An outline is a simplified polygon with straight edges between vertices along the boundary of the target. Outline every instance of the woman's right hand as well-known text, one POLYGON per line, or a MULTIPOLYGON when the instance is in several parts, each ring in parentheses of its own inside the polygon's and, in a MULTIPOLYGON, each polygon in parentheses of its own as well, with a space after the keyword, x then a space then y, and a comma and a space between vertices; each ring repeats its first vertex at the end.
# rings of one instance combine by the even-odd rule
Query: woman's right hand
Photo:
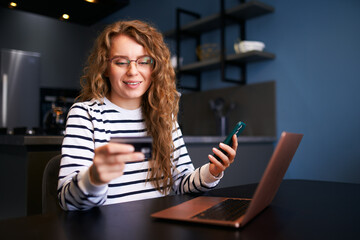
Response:
POLYGON ((141 161, 145 159, 144 153, 138 152, 134 152, 134 146, 127 144, 109 143, 95 149, 95 155, 93 161, 93 163, 90 167, 90 181, 95 185, 101 185, 109 183, 110 181, 123 175, 123 171, 126 163, 131 162, 141 161))

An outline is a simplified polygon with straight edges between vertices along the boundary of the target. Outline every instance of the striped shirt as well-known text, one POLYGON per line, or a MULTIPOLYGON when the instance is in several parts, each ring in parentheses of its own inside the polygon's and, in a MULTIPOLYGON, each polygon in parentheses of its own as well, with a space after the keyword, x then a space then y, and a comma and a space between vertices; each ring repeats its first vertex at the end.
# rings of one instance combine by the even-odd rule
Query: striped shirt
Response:
MULTIPOLYGON (((122 176, 115 179, 107 184, 99 186, 94 185, 90 182, 89 171, 94 155, 94 149, 108 143, 111 137, 147 136, 147 132, 141 109, 131 110, 123 109, 104 98, 102 103, 96 100, 76 103, 70 109, 67 121, 65 134, 62 146, 62 157, 60 166, 58 186, 58 196, 61 207, 65 210, 84 210, 104 204, 111 204, 164 196, 147 179, 149 168, 148 160, 126 164, 122 176)), ((215 187, 222 176, 216 178, 209 173, 209 163, 195 169, 187 151, 180 129, 177 122, 172 134, 175 149, 170 157, 173 166, 172 175, 174 183, 171 190, 176 194, 206 191, 215 187)))

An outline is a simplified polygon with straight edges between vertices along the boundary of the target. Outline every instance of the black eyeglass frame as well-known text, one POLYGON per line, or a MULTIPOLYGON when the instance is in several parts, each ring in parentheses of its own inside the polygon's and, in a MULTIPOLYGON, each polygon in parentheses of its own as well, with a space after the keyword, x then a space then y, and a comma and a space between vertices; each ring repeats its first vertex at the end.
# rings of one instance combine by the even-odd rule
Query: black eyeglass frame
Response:
POLYGON ((150 56, 147 55, 141 56, 140 57, 134 60, 131 60, 126 57, 120 56, 116 56, 111 58, 105 59, 111 63, 113 63, 113 60, 118 59, 118 58, 123 59, 127 61, 127 63, 126 67, 128 68, 130 66, 131 62, 135 62, 137 67, 139 65, 138 62, 139 59, 146 58, 146 57, 150 58, 151 62, 149 65, 151 65, 151 68, 153 68, 155 64, 155 60, 150 56))

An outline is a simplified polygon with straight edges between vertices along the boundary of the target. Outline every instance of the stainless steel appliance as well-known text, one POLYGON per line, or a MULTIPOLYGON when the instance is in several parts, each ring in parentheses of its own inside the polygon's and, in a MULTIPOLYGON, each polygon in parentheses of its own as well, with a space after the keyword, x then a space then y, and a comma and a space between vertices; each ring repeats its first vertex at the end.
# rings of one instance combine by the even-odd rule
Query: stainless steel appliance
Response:
POLYGON ((40 122, 39 118, 40 84, 40 53, 16 50, 2 49, 1 51, 0 64, 1 78, 0 91, 0 127, 9 129, 10 130, 21 127, 26 127, 28 130, 39 126, 40 122))

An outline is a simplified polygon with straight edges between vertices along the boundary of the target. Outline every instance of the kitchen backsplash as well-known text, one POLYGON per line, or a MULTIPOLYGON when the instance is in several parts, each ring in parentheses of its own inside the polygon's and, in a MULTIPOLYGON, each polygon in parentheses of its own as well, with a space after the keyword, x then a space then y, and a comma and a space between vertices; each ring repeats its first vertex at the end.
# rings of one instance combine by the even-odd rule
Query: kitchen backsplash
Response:
POLYGON ((186 93, 182 94, 180 105, 179 122, 184 135, 190 135, 209 136, 222 135, 221 118, 223 123, 226 121, 226 132, 227 134, 238 121, 244 121, 247 125, 242 135, 249 136, 276 136, 276 105, 275 82, 271 81, 269 82, 259 83, 200 92, 186 93))

